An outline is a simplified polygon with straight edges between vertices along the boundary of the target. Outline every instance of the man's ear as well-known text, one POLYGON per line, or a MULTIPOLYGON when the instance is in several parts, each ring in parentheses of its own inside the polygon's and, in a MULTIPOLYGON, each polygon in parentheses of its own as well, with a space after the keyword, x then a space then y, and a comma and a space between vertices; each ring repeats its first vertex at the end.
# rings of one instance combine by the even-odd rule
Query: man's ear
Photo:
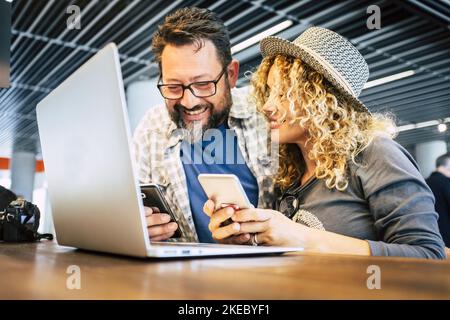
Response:
POLYGON ((227 68, 229 85, 230 85, 230 88, 234 88, 236 85, 238 79, 239 73, 239 61, 235 59, 232 59, 232 60, 228 66, 227 68))

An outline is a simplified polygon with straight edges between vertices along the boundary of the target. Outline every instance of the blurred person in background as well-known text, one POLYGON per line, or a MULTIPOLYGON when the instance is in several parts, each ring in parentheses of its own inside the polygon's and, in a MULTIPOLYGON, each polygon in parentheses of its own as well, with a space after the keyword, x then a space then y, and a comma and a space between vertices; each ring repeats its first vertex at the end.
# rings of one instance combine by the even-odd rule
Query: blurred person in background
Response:
POLYGON ((450 152, 449 152, 438 157, 436 161, 436 170, 425 180, 430 187, 435 197, 435 209, 439 215, 438 224, 440 231, 446 246, 450 248, 450 152))

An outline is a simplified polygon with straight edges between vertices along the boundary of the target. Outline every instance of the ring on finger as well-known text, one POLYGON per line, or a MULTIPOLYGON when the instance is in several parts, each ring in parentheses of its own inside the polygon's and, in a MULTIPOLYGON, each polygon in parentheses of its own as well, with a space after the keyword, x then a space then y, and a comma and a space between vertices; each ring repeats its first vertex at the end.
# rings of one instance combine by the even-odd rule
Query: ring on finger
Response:
POLYGON ((251 244, 253 246, 258 246, 259 242, 258 244, 257 233, 253 233, 251 236, 251 240, 250 238, 251 244))

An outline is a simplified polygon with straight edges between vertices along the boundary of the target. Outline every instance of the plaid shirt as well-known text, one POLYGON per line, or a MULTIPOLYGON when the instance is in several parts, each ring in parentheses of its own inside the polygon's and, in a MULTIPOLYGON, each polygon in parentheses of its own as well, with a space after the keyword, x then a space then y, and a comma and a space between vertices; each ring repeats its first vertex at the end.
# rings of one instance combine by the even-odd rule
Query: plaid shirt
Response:
MULTIPOLYGON (((134 132, 133 143, 138 175, 140 183, 155 183, 161 185, 167 201, 177 219, 178 224, 185 237, 178 240, 185 242, 199 242, 192 216, 185 174, 180 155, 180 150, 185 130, 178 129, 176 125, 171 119, 165 105, 160 105, 150 109, 145 115, 134 132)), ((239 148, 247 165, 257 180, 259 193, 258 207, 265 208, 272 208, 274 199, 274 192, 273 178, 277 167, 278 151, 271 142, 267 122, 263 115, 257 112, 255 105, 250 102, 246 89, 232 89, 233 104, 230 111, 228 121, 229 128, 234 130, 236 134, 239 148)))

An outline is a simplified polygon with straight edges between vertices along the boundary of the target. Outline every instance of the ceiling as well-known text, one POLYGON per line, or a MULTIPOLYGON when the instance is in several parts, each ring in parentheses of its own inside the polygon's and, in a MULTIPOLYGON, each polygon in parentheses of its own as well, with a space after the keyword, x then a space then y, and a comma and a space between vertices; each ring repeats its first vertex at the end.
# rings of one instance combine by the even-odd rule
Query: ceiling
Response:
MULTIPOLYGON (((0 156, 9 156, 13 150, 40 152, 35 112, 36 104, 106 43, 113 41, 118 44, 125 86, 137 80, 155 77, 157 72, 150 49, 151 36, 164 16, 178 8, 192 5, 208 8, 218 13, 229 29, 232 45, 236 44, 287 19, 293 22, 292 26, 276 35, 292 40, 307 27, 313 25, 329 28, 348 38, 360 51, 368 62, 371 74, 369 81, 409 70, 416 71, 413 76, 364 90, 360 98, 374 111, 393 112, 399 125, 442 119, 450 117, 450 1, 395 1, 269 0, 264 1, 234 0, 190 0, 168 1, 130 0, 14 0, 12 4, 11 85, 10 89, 0 89, 0 156), (381 29, 369 30, 365 24, 369 15, 366 11, 368 6, 375 4, 381 8, 381 29), (73 4, 81 7, 81 26, 79 30, 66 28, 66 22, 70 14, 66 14, 67 7, 73 4)), ((417 143, 435 140, 450 141, 450 132, 439 133, 434 125, 430 127, 401 132, 397 140, 409 148, 417 143)), ((245 85, 248 81, 244 73, 253 70, 261 60, 256 44, 234 55, 241 62, 240 85, 245 85)))

